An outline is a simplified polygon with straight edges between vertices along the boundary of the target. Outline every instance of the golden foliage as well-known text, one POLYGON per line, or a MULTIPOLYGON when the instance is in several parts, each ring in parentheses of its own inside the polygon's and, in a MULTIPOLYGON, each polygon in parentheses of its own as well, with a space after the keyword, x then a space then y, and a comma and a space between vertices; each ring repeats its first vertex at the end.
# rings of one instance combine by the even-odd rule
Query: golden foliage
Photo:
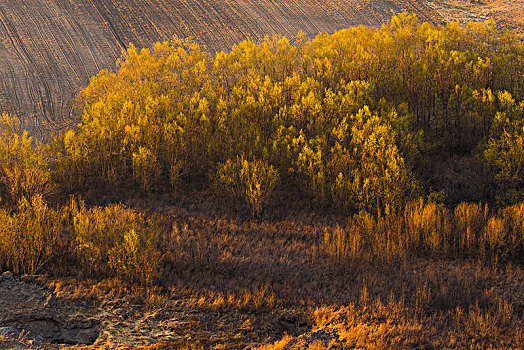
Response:
POLYGON ((29 199, 36 195, 46 195, 50 193, 53 187, 51 183, 51 174, 48 168, 50 162, 50 158, 44 145, 35 143, 33 139, 29 137, 27 131, 20 133, 16 119, 5 113, 0 118, 0 199, 9 205, 16 205, 18 201, 24 197, 29 199))
POLYGON ((62 210, 49 209, 41 194, 37 194, 29 201, 23 197, 19 202, 18 208, 12 213, 4 209, 0 209, 0 267, 11 269, 18 274, 36 274, 53 258, 65 254, 66 250, 66 243, 62 233, 67 213, 62 210))
POLYGON ((334 230, 326 230, 321 247, 322 252, 329 258, 330 263, 338 266, 342 262, 346 263, 358 261, 376 261, 389 262, 414 255, 419 256, 464 257, 472 257, 496 260, 520 256, 524 242, 521 219, 523 212, 522 204, 490 213, 487 206, 474 203, 460 203, 453 212, 433 202, 425 203, 422 199, 408 204, 401 210, 393 210, 389 208, 375 217, 365 212, 361 212, 349 220, 346 227, 337 226, 334 230))
POLYGON ((241 156, 232 161, 228 159, 225 163, 219 163, 215 177, 216 188, 223 190, 229 194, 242 199, 250 205, 253 214, 259 214, 262 208, 262 205, 266 203, 271 195, 280 177, 274 167, 265 162, 256 160, 250 161, 241 156))
MULTIPOLYGON (((141 185, 143 190, 148 192, 155 183, 159 180, 161 173, 161 168, 159 163, 154 154, 148 149, 144 147, 139 147, 138 151, 132 154, 132 165, 133 173, 135 178, 141 185)), ((173 171, 173 167, 171 170, 173 171)))
MULTIPOLYGON (((212 57, 202 52, 195 42, 176 38, 139 51, 133 45, 123 54, 116 72, 101 71, 82 93, 83 109, 82 122, 77 130, 65 132, 56 144, 60 156, 56 168, 57 178, 71 188, 107 183, 126 187, 132 174, 145 190, 164 186, 160 178, 169 178, 172 186, 181 178, 191 180, 205 178, 228 160, 243 156, 266 161, 289 188, 305 191, 321 202, 336 204, 346 210, 382 210, 387 206, 402 206, 417 196, 422 189, 414 174, 426 180, 433 175, 422 168, 416 169, 424 148, 443 146, 443 155, 460 149, 471 157, 473 150, 485 148, 485 158, 499 174, 499 194, 512 190, 500 202, 516 203, 522 192, 522 178, 518 144, 519 126, 522 94, 524 50, 516 38, 489 22, 462 28, 455 23, 439 26, 419 22, 415 15, 399 14, 380 30, 363 27, 352 28, 306 41, 300 36, 294 46, 285 38, 272 38, 260 43, 245 41, 212 57)), ((478 179, 485 186, 475 199, 491 200, 488 179, 478 179)))
POLYGON ((72 200, 71 208, 73 219, 73 249, 83 269, 92 274, 107 274, 111 272, 133 281, 151 283, 158 272, 160 256, 156 248, 159 233, 158 229, 152 221, 146 219, 143 213, 139 213, 119 205, 111 205, 104 208, 98 207, 87 209, 82 201, 77 202, 72 200))

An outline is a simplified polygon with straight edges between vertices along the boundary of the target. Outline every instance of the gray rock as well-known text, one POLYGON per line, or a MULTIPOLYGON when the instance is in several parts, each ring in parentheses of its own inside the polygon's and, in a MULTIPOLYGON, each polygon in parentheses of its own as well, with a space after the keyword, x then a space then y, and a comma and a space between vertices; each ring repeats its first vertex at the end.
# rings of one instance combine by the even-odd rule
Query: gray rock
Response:
POLYGON ((86 329, 62 329, 61 335, 61 339, 64 343, 73 344, 91 345, 96 341, 99 335, 98 329, 94 328, 88 328, 86 329))

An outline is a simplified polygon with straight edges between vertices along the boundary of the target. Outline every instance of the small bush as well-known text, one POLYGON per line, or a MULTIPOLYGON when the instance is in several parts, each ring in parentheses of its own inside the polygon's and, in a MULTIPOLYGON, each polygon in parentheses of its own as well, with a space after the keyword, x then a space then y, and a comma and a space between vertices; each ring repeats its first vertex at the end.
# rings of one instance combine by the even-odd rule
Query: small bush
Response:
POLYGON ((504 241, 504 246, 501 254, 508 257, 512 257, 524 261, 524 203, 520 203, 503 209, 499 214, 503 221, 505 231, 508 233, 504 241))
POLYGON ((339 226, 337 226, 333 229, 325 230, 324 237, 322 244, 322 250, 330 259, 331 263, 338 265, 355 260, 361 257, 362 251, 362 236, 358 229, 350 231, 339 226))
POLYGON ((158 236, 158 229, 154 223, 145 219, 144 215, 128 209, 121 205, 111 205, 105 208, 97 207, 88 210, 81 201, 80 203, 73 203, 73 249, 82 266, 87 273, 107 275, 112 272, 130 280, 146 283, 151 283, 158 270, 159 262, 159 253, 156 248, 156 244, 158 236))
POLYGON ((505 206, 518 203, 524 199, 524 123, 522 117, 524 110, 524 101, 517 103, 508 91, 499 92, 499 102, 501 109, 493 119, 492 136, 487 143, 484 149, 484 157, 488 165, 490 165, 496 173, 495 178, 498 192, 497 201, 500 206, 505 206))
POLYGON ((403 153, 397 144, 397 139, 401 138, 401 133, 397 132, 395 125, 400 123, 390 123, 387 118, 400 119, 394 110, 388 115, 380 115, 370 110, 368 106, 364 106, 358 113, 351 117, 351 123, 342 122, 335 134, 340 140, 332 149, 329 156, 328 167, 331 174, 329 181, 333 202, 342 208, 365 210, 373 212, 389 207, 401 207, 409 200, 414 198, 418 191, 418 184, 413 177, 410 166, 406 165, 403 153))
POLYGON ((492 308, 485 310, 479 308, 478 301, 475 306, 471 305, 467 314, 457 307, 457 322, 469 336, 480 341, 495 343, 501 334, 502 327, 510 321, 512 317, 512 307, 505 301, 503 305, 499 302, 498 308, 492 308))
POLYGON ((455 247, 461 254, 470 255, 475 254, 478 250, 483 230, 487 223, 489 212, 487 206, 483 206, 475 203, 461 203, 454 209, 454 220, 456 231, 455 247))
POLYGON ((30 202, 23 197, 19 202, 18 209, 11 214, 4 209, 0 210, 0 267, 11 269, 18 274, 34 274, 38 272, 55 257, 65 253, 65 243, 62 239, 65 217, 63 211, 50 209, 41 195, 35 195, 30 202))
POLYGON ((215 183, 217 187, 232 195, 242 199, 251 207, 253 215, 259 214, 263 206, 269 199, 279 179, 279 175, 275 168, 267 163, 259 160, 249 161, 243 157, 238 157, 235 161, 228 160, 224 163, 219 163, 216 174, 215 183))
POLYGON ((157 182, 160 177, 161 173, 161 167, 155 155, 149 149, 144 147, 140 147, 137 152, 133 153, 132 158, 132 166, 133 172, 135 179, 141 184, 143 191, 149 192, 152 186, 157 182))
POLYGON ((449 211, 444 207, 433 202, 425 203, 421 200, 406 205, 404 212, 404 231, 406 235, 402 239, 409 248, 416 249, 421 248, 434 254, 445 251, 449 248, 449 242, 451 234, 451 227, 449 211))
POLYGON ((37 194, 45 195, 50 193, 52 189, 50 172, 48 168, 49 158, 43 145, 34 143, 32 139, 26 131, 19 134, 19 127, 15 119, 4 113, 0 118, 0 195, 5 203, 12 206, 16 206, 21 197, 30 198, 37 194))
POLYGON ((182 164, 179 162, 175 161, 171 167, 170 168, 169 175, 169 179, 172 190, 175 192, 178 190, 179 182, 180 182, 180 178, 182 174, 182 164))

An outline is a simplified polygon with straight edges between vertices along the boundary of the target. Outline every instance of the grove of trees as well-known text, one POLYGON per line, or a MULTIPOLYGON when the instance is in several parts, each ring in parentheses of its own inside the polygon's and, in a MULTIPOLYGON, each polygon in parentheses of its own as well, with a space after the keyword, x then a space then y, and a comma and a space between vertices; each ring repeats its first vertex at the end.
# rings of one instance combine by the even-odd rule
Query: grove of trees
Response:
MULTIPOLYGON (((135 189, 151 194, 161 191, 182 191, 190 183, 243 200, 259 215, 276 190, 292 191, 321 205, 336 206, 345 214, 378 215, 377 223, 370 218, 365 222, 377 224, 384 213, 432 210, 438 223, 452 215, 441 207, 417 206, 419 198, 432 205, 454 206, 465 201, 483 202, 501 210, 524 201, 524 47, 514 33, 496 27, 493 21, 461 27, 456 22, 441 26, 419 22, 414 15, 400 14, 380 28, 356 27, 306 40, 300 34, 293 45, 285 38, 269 38, 260 43, 242 41, 228 52, 204 53, 195 42, 176 38, 139 51, 133 46, 122 55, 115 72, 101 71, 78 96, 83 121, 45 145, 18 134, 6 115, 0 141, 0 187, 3 204, 15 212, 30 205, 32 198, 54 192, 77 194, 110 188, 135 189), (26 197, 25 207, 18 201, 26 197)), ((115 261, 131 254, 138 265, 136 248, 108 247, 104 254, 89 245, 97 242, 85 237, 85 228, 106 220, 89 222, 88 215, 103 216, 105 211, 69 205, 76 218, 73 225, 79 254, 93 248, 84 260, 105 259, 106 267, 126 265, 115 261)), ((137 247, 142 225, 131 231, 119 230, 121 244, 137 247)), ((512 237, 511 249, 522 249, 524 234, 512 226, 504 233, 512 237)), ((148 257, 156 254, 150 244, 141 246, 148 257)), ((484 226, 492 225, 488 215, 477 214, 484 226)), ((451 240, 437 240, 429 245, 429 251, 451 240)), ((523 214, 515 205, 508 213, 523 214)), ((461 214, 456 212, 456 225, 461 225, 461 214)), ((470 246, 462 241, 457 247, 470 246)), ((126 213, 117 207, 110 210, 126 213)))
MULTIPOLYGON (((78 98, 83 108, 82 122, 77 129, 68 131, 55 143, 58 160, 54 166, 58 181, 72 189, 104 183, 114 186, 128 186, 132 178, 146 190, 162 189, 168 183, 181 187, 180 181, 203 180, 210 183, 225 176, 223 164, 241 157, 246 162, 261 162, 256 169, 276 169, 282 186, 303 192, 322 202, 333 203, 347 210, 370 210, 403 204, 419 196, 444 191, 450 204, 466 200, 486 201, 497 205, 512 204, 522 198, 524 169, 522 145, 524 66, 524 48, 513 33, 497 28, 493 22, 473 24, 464 29, 455 23, 439 26, 419 22, 414 15, 401 14, 379 29, 356 27, 306 41, 299 35, 294 46, 285 38, 269 38, 261 43, 245 41, 233 47, 230 52, 219 52, 214 57, 201 51, 195 43, 177 38, 140 51, 132 47, 122 56, 116 72, 101 71, 78 98), (456 181, 462 181, 459 195, 441 179, 434 179, 434 164, 449 160, 458 170, 456 181), (222 169, 222 177, 216 178, 217 169, 222 169)), ((239 172, 241 168, 227 167, 228 171, 239 172)))

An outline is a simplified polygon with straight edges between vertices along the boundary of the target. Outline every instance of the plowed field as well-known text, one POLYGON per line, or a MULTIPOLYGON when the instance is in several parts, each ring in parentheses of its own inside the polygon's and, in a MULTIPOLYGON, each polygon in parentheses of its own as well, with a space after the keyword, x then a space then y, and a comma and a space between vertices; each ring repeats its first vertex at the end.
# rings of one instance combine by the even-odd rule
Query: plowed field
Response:
POLYGON ((71 114, 73 97, 89 82, 89 78, 104 68, 112 69, 122 50, 131 42, 140 47, 149 47, 154 41, 164 40, 176 35, 183 37, 191 36, 208 51, 223 50, 244 39, 261 40, 264 36, 278 34, 292 38, 301 30, 311 37, 319 32, 332 32, 342 28, 359 24, 377 26, 389 19, 392 14, 407 11, 417 13, 421 19, 439 22, 441 16, 419 1, 392 0, 143 0, 1 0, 0 5, 0 111, 8 111, 22 118, 24 126, 37 135, 72 124, 71 114))
POLYGON ((268 35, 284 35, 291 39, 302 29, 309 37, 321 32, 332 32, 342 28, 357 25, 379 26, 396 13, 407 11, 416 13, 420 19, 436 23, 453 20, 465 21, 492 18, 512 28, 523 28, 524 6, 520 1, 486 0, 482 3, 463 0, 425 0, 421 1, 401 0, 1 0, 0 5, 0 111, 7 111, 21 118, 24 126, 37 136, 75 123, 71 116, 74 95, 89 82, 89 78, 103 68, 114 69, 116 60, 130 42, 139 47, 147 47, 156 41, 168 39, 174 35, 181 37, 191 36, 207 51, 225 50, 243 39, 261 40, 268 35))

